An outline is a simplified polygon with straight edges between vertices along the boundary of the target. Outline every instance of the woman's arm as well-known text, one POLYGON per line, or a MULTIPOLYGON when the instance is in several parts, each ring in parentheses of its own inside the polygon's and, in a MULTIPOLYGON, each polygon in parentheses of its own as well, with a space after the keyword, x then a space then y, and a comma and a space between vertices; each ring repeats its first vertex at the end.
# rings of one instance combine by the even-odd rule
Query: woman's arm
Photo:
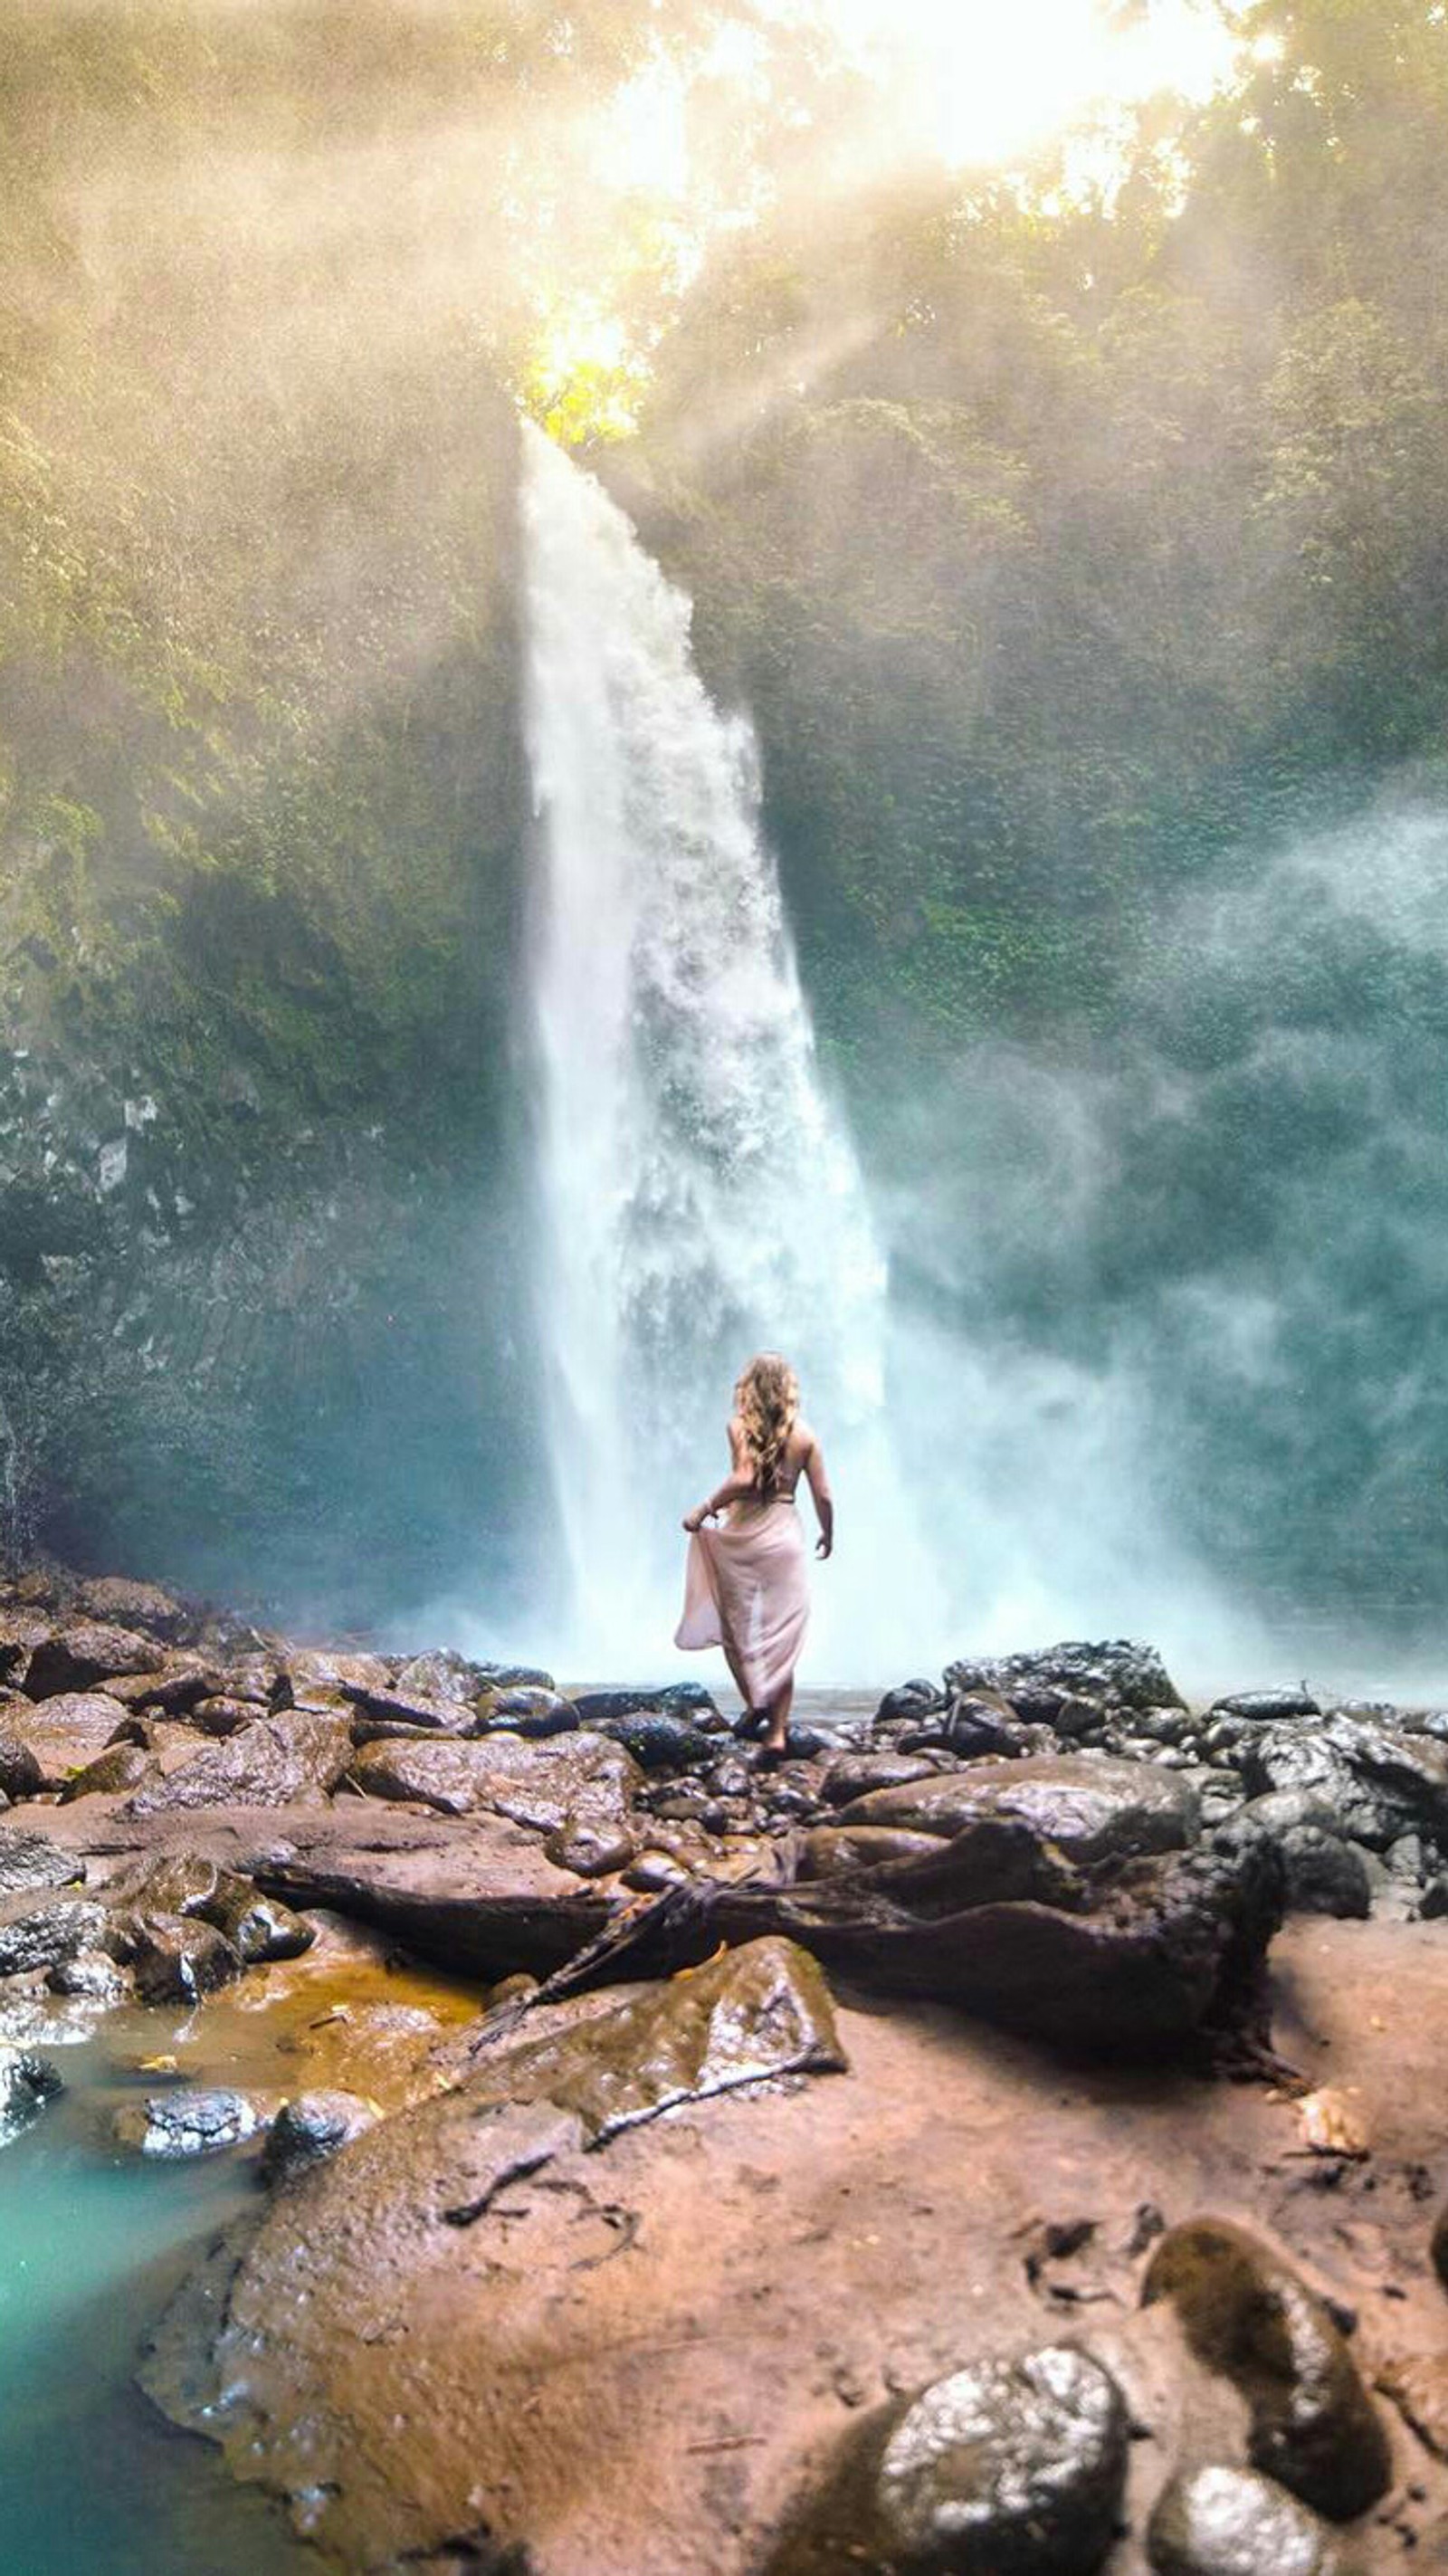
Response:
POLYGON ((822 1451, 811 1434, 804 1462, 804 1468, 821 1530, 815 1551, 822 1560, 829 1558, 832 1552, 834 1528, 834 1508, 822 1451))
POLYGON ((740 1423, 732 1418, 728 1427, 732 1472, 707 1500, 684 1518, 683 1528, 691 1534, 696 1533, 703 1523, 736 1501, 756 1495, 757 1489, 752 1473, 743 1472, 747 1453, 740 1423))

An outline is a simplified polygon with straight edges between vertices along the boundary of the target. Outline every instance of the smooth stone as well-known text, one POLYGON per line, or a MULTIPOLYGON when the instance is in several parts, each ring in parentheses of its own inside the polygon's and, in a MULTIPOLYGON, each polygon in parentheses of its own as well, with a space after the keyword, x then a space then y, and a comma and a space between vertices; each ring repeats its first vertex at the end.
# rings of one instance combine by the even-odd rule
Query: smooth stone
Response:
POLYGON ((644 1710, 590 1717, 585 1720, 598 1735, 624 1748, 639 1768, 647 1773, 702 1770, 717 1757, 717 1737, 702 1730, 692 1719, 666 1710, 644 1710))
POLYGON ((130 1890, 125 1901, 143 1917, 182 1917, 207 1922, 226 1936, 245 1964, 296 1957, 313 1945, 315 1928, 280 1901, 262 1894, 247 1877, 227 1870, 205 1854, 176 1853, 157 1861, 130 1890))
POLYGON ((434 1742, 395 1740, 371 1743, 354 1754, 348 1777, 368 1795, 431 1807, 440 1813, 458 1815, 488 1809, 544 1834, 585 1822, 602 1832, 623 1833, 628 1802, 641 1777, 625 1748, 592 1732, 529 1741, 510 1734, 434 1742))
POLYGON ((573 1702, 557 1692, 537 1685, 499 1690, 488 1711, 488 1724, 512 1728, 524 1737, 544 1737, 576 1730, 581 1722, 573 1702))
POLYGON ((886 2444, 875 2482, 876 2509, 885 2556, 916 2576, 1083 2576, 1098 2566, 1113 2541, 1127 2465, 1128 2412, 1116 2382, 1086 2352, 1053 2345, 1013 2360, 979 2361, 926 2389, 908 2408, 886 2444))
POLYGON ((315 2167, 374 2124, 378 2116, 377 2108, 358 2095, 339 2089, 319 2089, 295 2097, 280 2108, 268 2132, 261 2160, 261 2177, 271 2186, 282 2186, 315 2167))
POLYGON ((208 1737, 225 1739, 267 1712, 255 1701, 218 1692, 200 1699, 188 1711, 189 1722, 208 1737))
POLYGON ((878 1704, 874 1716, 875 1725, 889 1725, 902 1720, 916 1719, 944 1708, 945 1696, 938 1685, 926 1678, 913 1678, 886 1692, 878 1704))
POLYGON ((260 2125, 258 2110, 245 2094, 226 2088, 178 2087, 170 2091, 146 2097, 143 2103, 126 2105, 116 2113, 112 2127, 119 2142, 149 2157, 176 2159, 209 2155, 245 2142, 260 2125))
POLYGON ((1147 2553, 1154 2576, 1354 2576, 1361 2562, 1344 2551, 1335 2534, 1305 2505, 1260 2473, 1227 2466, 1210 2466, 1173 2478, 1154 2506, 1147 2531, 1147 2553))
POLYGON ((829 1765, 821 1784, 821 1794, 831 1806, 843 1806, 878 1790, 911 1785, 918 1781, 940 1776, 938 1764, 916 1755, 882 1753, 843 1757, 829 1765))
POLYGON ((1382 1851, 1411 1832, 1448 1845, 1448 1747, 1425 1735, 1412 1735, 1383 1721, 1338 1715, 1311 1725, 1271 1724, 1252 1732, 1242 1754, 1243 1776, 1252 1792, 1291 1789, 1307 1792, 1330 1810, 1331 1827, 1342 1837, 1382 1851))
POLYGON ((1318 1718, 1322 1713, 1319 1702, 1304 1689, 1285 1688, 1250 1691, 1229 1694, 1216 1699, 1208 1713, 1209 1717, 1227 1715, 1255 1722, 1318 1718))
POLYGON ((1251 2462, 1331 2520, 1346 2521, 1363 2512, 1385 2492, 1392 2475, 1387 2436, 1338 2325, 1323 2302, 1275 2250, 1234 2222, 1200 2218, 1169 2230, 1154 2251, 1143 2285, 1142 2304, 1170 2299, 1193 2351, 1206 2366, 1233 2380, 1252 2410, 1248 2449, 1251 2462))
POLYGON ((939 1837, 896 1827, 819 1826, 806 1835, 800 1852, 799 1877, 805 1880, 821 1880, 854 1870, 875 1868, 891 1861, 905 1860, 940 1851, 939 1837))
POLYGON ((613 1834, 589 1825, 570 1820, 544 1840, 544 1854, 554 1865, 586 1878, 601 1877, 624 1869, 633 1859, 636 1847, 633 1838, 626 1833, 613 1834))
POLYGON ((387 1692, 393 1677, 388 1662, 371 1653, 352 1654, 322 1649, 289 1651, 273 1688, 272 1704, 275 1709, 333 1704, 373 1690, 387 1692))
POLYGON ((1195 1798, 1179 1777, 1150 1767, 1076 1755, 976 1763, 960 1771, 869 1794, 842 1810, 843 1822, 900 1827, 945 1836, 986 1818, 1018 1821, 1071 1859, 1085 1862, 1182 1848, 1194 1838, 1198 1822, 1195 1798))

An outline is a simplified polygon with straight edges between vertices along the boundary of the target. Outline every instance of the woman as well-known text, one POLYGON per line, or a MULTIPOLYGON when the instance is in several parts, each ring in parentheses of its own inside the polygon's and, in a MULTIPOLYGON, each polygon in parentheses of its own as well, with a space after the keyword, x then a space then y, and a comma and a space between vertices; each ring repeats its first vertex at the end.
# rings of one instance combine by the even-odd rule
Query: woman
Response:
POLYGON ((674 1643, 689 1651, 720 1644, 748 1714, 768 1721, 763 1755, 773 1763, 785 1754, 795 1671, 809 1612, 804 1539, 794 1502, 801 1473, 808 1481, 820 1529, 815 1554, 828 1560, 833 1543, 833 1507, 820 1445, 799 1414, 799 1383, 787 1362, 774 1353, 754 1357, 736 1383, 728 1433, 732 1473, 703 1504, 684 1518, 683 1527, 690 1534, 684 1608, 674 1643), (723 1511, 729 1515, 718 1530, 704 1528, 723 1511))

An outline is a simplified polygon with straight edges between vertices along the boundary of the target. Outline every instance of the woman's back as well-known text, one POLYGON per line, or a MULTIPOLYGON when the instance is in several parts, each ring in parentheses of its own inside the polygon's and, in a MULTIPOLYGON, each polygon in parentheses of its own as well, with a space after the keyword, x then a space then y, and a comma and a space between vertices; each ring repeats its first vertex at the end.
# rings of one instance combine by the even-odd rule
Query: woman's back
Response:
MULTIPOLYGON (((773 1477, 766 1493, 775 1498, 791 1499, 816 1446, 814 1434, 798 1417, 791 1426, 776 1462, 773 1477)), ((737 1473, 753 1477, 755 1465, 742 1420, 736 1415, 730 1421, 728 1428, 732 1461, 737 1473)))

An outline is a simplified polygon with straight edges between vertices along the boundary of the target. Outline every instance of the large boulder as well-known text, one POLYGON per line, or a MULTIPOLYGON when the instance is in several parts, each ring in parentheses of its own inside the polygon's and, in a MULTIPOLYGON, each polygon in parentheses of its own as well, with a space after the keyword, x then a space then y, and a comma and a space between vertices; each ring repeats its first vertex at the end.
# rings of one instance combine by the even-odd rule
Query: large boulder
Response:
POLYGON ((349 1774, 352 1784, 371 1796, 427 1806, 451 1816, 489 1810, 542 1833, 555 1833, 570 1819, 621 1834, 631 1795, 642 1777, 626 1749, 593 1733, 576 1732, 541 1740, 502 1735, 463 1741, 385 1740, 369 1744, 355 1754, 349 1774))
POLYGON ((1448 1852, 1448 1746, 1380 1719, 1339 1712, 1318 1723, 1273 1722, 1251 1732, 1238 1754, 1247 1788, 1255 1793, 1293 1790, 1307 1793, 1339 1836, 1381 1851, 1407 1833, 1417 1833, 1448 1852))
POLYGON ((1250 2461, 1319 2512, 1339 2522, 1359 2516, 1384 2493, 1391 2480, 1391 2456, 1383 2423, 1364 2386, 1342 2331, 1326 2304, 1275 2249, 1233 2222, 1207 2218, 1176 2226, 1160 2239, 1143 2281, 1143 2304, 1170 2300, 1197 2359, 1234 2381, 1250 2407, 1250 2461))
POLYGON ((61 1788, 73 1774, 83 1770, 107 1748, 130 1714, 108 1695, 98 1691, 58 1692, 28 1712, 7 1711, 5 1735, 29 1750, 39 1767, 42 1787, 49 1792, 61 1788))
POLYGON ((24 1679, 25 1690, 32 1699, 47 1700, 62 1694, 84 1693, 111 1678, 147 1672, 156 1662, 155 1640, 138 1632, 96 1621, 76 1623, 54 1631, 31 1651, 24 1679))
POLYGON ((944 1679, 948 1698, 986 1688, 1002 1694, 1022 1716, 1050 1722, 1054 1701, 1077 1697, 1109 1707, 1147 1709, 1184 1704, 1154 1648, 1122 1640, 1091 1643, 1072 1641, 1004 1657, 957 1661, 947 1668, 944 1679))
POLYGON ((840 1810, 846 1825, 878 1825, 950 1836, 983 1819, 1015 1820, 1074 1860, 1087 1862, 1182 1848, 1194 1839, 1198 1822, 1195 1798, 1179 1775, 1142 1764, 1070 1755, 1013 1761, 985 1760, 959 1770, 871 1791, 840 1810))
POLYGON ((290 1712, 253 1721, 219 1742, 209 1742, 194 1757, 160 1783, 143 1787, 129 1803, 128 1812, 136 1817, 215 1807, 315 1804, 325 1799, 342 1777, 352 1756, 351 1725, 344 1716, 290 1712))
POLYGON ((184 1605, 157 1585, 128 1578, 112 1576, 86 1579, 78 1589, 77 1606, 89 1620, 174 1642, 189 1633, 195 1621, 184 1605))
POLYGON ((315 1940, 315 1928, 275 1898, 263 1895, 249 1879, 229 1871, 204 1854, 172 1853, 154 1863, 126 1892, 125 1901, 140 1917, 166 1916, 193 1918, 210 1924, 227 1937, 245 1964, 298 1956, 315 1940))

